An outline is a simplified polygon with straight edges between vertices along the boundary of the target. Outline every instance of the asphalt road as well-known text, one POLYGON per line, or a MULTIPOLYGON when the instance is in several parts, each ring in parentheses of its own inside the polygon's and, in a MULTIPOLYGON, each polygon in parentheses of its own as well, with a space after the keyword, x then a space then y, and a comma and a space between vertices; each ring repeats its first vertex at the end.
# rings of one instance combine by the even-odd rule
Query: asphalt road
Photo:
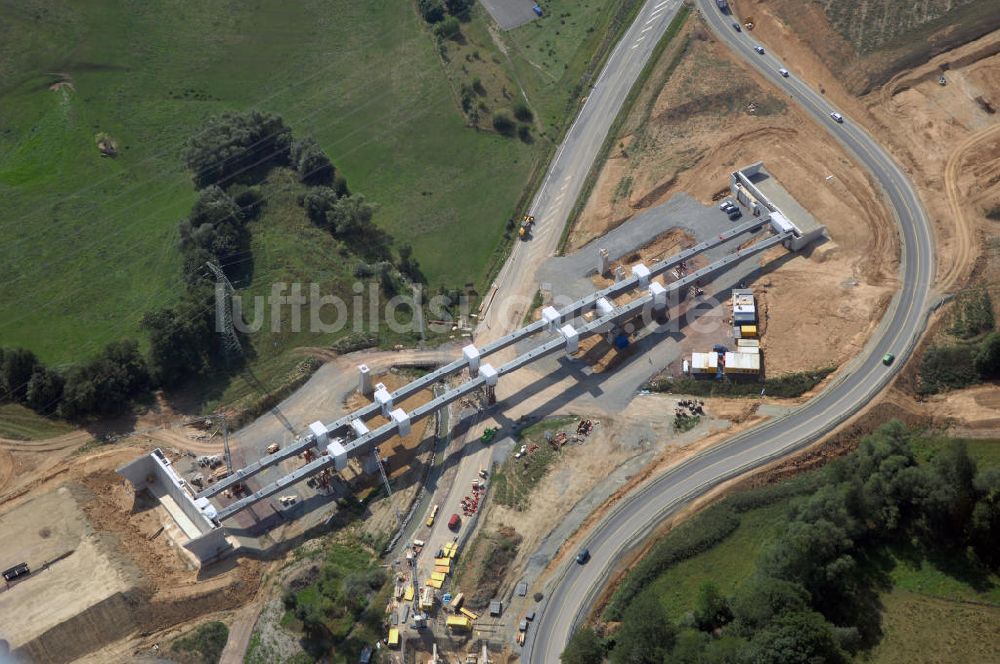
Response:
POLYGON ((825 434, 852 415, 882 390, 907 359, 923 329, 932 303, 931 286, 934 275, 933 238, 929 221, 917 196, 901 169, 865 130, 846 117, 843 124, 836 124, 828 114, 837 109, 795 77, 794 63, 781 63, 768 53, 757 55, 752 34, 736 32, 731 26, 733 18, 719 13, 713 0, 695 0, 717 38, 787 93, 848 149, 879 183, 898 220, 902 242, 900 290, 863 353, 844 369, 837 381, 821 394, 792 413, 745 432, 676 466, 621 502, 590 534, 583 544, 591 551, 591 560, 586 566, 567 561, 550 586, 536 625, 529 632, 524 661, 552 664, 557 661, 575 625, 590 607, 617 561, 668 516, 695 498, 724 481, 801 448, 825 434), (884 353, 894 353, 897 361, 888 368, 881 363, 884 353), (790 70, 790 78, 783 78, 777 71, 782 66, 790 70))
POLYGON ((563 229, 607 134, 630 90, 681 4, 681 0, 648 0, 609 58, 549 167, 548 173, 529 210, 537 218, 533 236, 528 241, 518 241, 487 296, 488 304, 475 334, 477 344, 495 339, 519 327, 538 285, 534 277, 541 263, 557 249, 563 229))

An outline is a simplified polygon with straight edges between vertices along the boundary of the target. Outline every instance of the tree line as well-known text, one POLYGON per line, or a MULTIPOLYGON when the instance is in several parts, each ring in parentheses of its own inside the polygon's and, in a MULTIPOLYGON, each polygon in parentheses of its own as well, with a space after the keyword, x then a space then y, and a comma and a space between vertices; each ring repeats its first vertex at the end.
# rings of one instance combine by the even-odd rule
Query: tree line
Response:
POLYGON ((979 470, 961 443, 955 443, 937 453, 929 462, 919 464, 909 444, 916 434, 895 420, 864 439, 856 452, 828 466, 820 486, 794 503, 782 534, 759 556, 754 574, 727 597, 711 582, 701 587, 694 611, 683 617, 669 617, 656 594, 635 586, 629 602, 613 602, 606 617, 622 623, 618 630, 607 635, 588 626, 575 633, 562 656, 563 664, 598 664, 606 659, 615 664, 782 664, 845 663, 879 641, 881 620, 878 591, 890 587, 886 552, 900 550, 962 559, 977 569, 1000 570, 1000 468, 979 470))
POLYGON ((373 223, 375 209, 362 195, 350 193, 347 183, 314 138, 295 139, 279 115, 257 111, 225 114, 211 118, 186 144, 182 155, 199 192, 188 216, 178 222, 184 291, 178 303, 146 312, 140 326, 149 338, 149 351, 143 355, 135 339, 109 343, 95 358, 62 371, 46 366, 28 349, 0 347, 0 400, 23 404, 42 414, 74 420, 119 414, 157 388, 170 388, 211 372, 237 369, 241 359, 226 356, 216 329, 214 284, 206 263, 215 263, 234 281, 252 264, 248 223, 259 216, 266 202, 260 187, 273 167, 293 168, 308 191, 300 199, 310 220, 351 245, 365 260, 377 261, 378 271, 364 264, 366 276, 380 276, 385 289, 399 290, 400 274, 413 281, 423 281, 423 275, 409 245, 400 246, 398 262, 392 259, 392 238, 373 223))
POLYGON ((983 287, 964 292, 958 296, 950 316, 950 324, 947 329, 954 341, 934 344, 927 348, 920 360, 918 392, 922 394, 932 394, 954 389, 960 389, 981 382, 1000 378, 1000 332, 995 331, 995 320, 992 301, 988 290, 983 287))

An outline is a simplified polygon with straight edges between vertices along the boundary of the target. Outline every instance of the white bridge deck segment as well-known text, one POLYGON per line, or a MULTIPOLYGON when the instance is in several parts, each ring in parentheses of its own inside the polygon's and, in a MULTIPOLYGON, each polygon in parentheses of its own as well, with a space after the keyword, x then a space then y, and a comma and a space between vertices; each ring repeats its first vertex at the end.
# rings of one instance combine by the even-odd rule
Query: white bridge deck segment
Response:
MULTIPOLYGON (((649 288, 649 292, 577 328, 565 325, 575 332, 575 336, 563 328, 556 336, 495 369, 490 364, 488 372, 480 371, 466 381, 409 412, 406 424, 396 418, 372 431, 350 426, 352 422, 360 423, 381 411, 380 403, 372 403, 326 426, 329 438, 348 437, 349 431, 358 433, 357 437, 342 444, 348 457, 362 456, 369 453, 378 445, 425 417, 507 374, 542 358, 574 347, 569 338, 573 336, 574 343, 605 330, 616 322, 633 317, 645 309, 660 308, 665 301, 664 292, 681 290, 730 265, 788 240, 791 234, 786 232, 768 237, 746 248, 738 250, 705 267, 691 273, 663 288, 649 288)), ((651 279, 700 253, 763 225, 764 221, 755 219, 734 227, 711 240, 700 243, 606 288, 595 292, 563 308, 556 323, 566 323, 581 313, 595 309, 598 300, 611 298, 641 286, 648 287, 651 279)), ((322 456, 218 511, 218 520, 222 521, 335 464, 334 458, 322 456)), ((317 444, 315 433, 309 433, 291 445, 237 471, 198 494, 198 498, 214 496, 228 488, 317 444)), ((469 359, 464 357, 419 378, 391 393, 391 403, 400 403, 409 396, 429 387, 437 381, 460 372, 469 366, 469 359)), ((480 359, 549 328, 550 321, 543 318, 478 349, 480 359)))

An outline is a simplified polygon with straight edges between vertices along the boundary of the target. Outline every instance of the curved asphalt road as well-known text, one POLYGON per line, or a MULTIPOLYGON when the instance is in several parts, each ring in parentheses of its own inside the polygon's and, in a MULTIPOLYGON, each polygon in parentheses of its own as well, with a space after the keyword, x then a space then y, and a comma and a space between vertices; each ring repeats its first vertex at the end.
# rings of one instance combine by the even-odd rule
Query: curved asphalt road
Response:
POLYGON ((741 434, 678 465, 628 497, 591 532, 584 545, 591 551, 591 562, 582 566, 570 561, 560 571, 549 591, 536 625, 529 631, 524 660, 541 664, 555 664, 576 623, 592 605, 617 560, 673 512, 720 483, 805 446, 828 432, 873 399, 905 362, 925 326, 931 303, 931 286, 934 276, 933 240, 929 222, 917 196, 903 172, 866 131, 846 118, 843 124, 834 123, 828 113, 837 109, 794 77, 794 62, 784 65, 769 54, 757 55, 752 34, 738 33, 730 26, 735 19, 718 11, 713 0, 695 0, 715 35, 735 52, 793 98, 853 154, 877 179, 898 219, 902 241, 901 270, 902 287, 861 356, 846 367, 839 379, 820 395, 792 413, 741 434), (892 367, 883 366, 880 358, 890 351, 898 357, 892 367), (793 73, 788 79, 782 78, 776 70, 783 65, 793 73))

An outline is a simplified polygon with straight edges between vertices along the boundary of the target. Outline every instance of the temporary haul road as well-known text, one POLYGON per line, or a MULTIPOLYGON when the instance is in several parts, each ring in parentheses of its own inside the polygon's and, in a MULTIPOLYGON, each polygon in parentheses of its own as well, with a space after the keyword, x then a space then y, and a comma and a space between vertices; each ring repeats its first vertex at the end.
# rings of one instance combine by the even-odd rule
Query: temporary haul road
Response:
MULTIPOLYGON (((752 34, 735 32, 730 23, 740 20, 720 13, 712 0, 695 0, 716 37, 795 100, 834 135, 879 182, 898 219, 902 241, 901 264, 901 288, 863 354, 843 370, 838 380, 817 397, 788 415, 745 432, 674 467, 622 501, 591 532, 584 542, 592 557, 587 565, 577 565, 570 555, 549 589, 537 624, 529 631, 524 654, 525 661, 541 664, 556 663, 576 624, 590 607, 619 560, 672 513, 718 484, 806 446, 831 430, 872 400, 907 359, 925 326, 931 300, 931 286, 934 275, 933 240, 929 222, 917 196, 903 172, 867 132, 846 118, 843 124, 834 123, 829 114, 837 109, 794 76, 794 63, 783 64, 769 54, 757 55, 752 34), (899 359, 890 367, 883 366, 881 356, 891 351, 899 359), (793 74, 784 79, 777 70, 783 66, 793 74)), ((629 44, 639 19, 623 43, 629 44)))

